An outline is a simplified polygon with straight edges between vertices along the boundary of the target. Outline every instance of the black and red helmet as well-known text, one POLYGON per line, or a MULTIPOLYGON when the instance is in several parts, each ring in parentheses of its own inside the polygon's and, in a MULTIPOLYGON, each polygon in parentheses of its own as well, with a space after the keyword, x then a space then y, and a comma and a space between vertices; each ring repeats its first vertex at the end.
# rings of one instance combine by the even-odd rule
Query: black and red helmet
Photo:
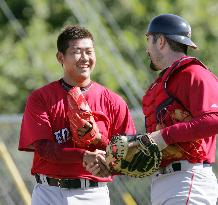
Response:
POLYGON ((197 48, 196 44, 192 42, 191 37, 191 27, 189 23, 186 20, 179 16, 172 14, 161 14, 161 15, 154 17, 149 24, 147 30, 147 34, 151 33, 158 33, 162 34, 168 38, 176 42, 189 46, 193 48, 197 48))

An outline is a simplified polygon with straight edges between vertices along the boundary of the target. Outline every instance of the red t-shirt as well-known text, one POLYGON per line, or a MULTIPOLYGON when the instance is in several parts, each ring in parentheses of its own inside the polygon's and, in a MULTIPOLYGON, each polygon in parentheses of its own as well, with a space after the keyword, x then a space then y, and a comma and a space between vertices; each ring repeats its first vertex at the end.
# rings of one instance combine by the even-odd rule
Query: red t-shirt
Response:
MULTIPOLYGON (((31 172, 33 174, 37 173, 46 175, 51 177, 62 178, 82 178, 91 179, 95 181, 111 181, 111 177, 105 178, 96 177, 92 175, 83 168, 82 161, 84 149, 76 148, 72 142, 70 134, 70 130, 67 115, 67 91, 61 86, 60 81, 56 81, 34 91, 28 98, 21 126, 19 146, 19 150, 26 151, 34 151, 33 144, 38 140, 47 139, 55 142, 62 146, 71 148, 71 150, 75 152, 75 159, 72 159, 72 163, 51 162, 41 158, 35 151, 34 154, 34 158, 31 172)), ((103 121, 96 121, 100 132, 104 137, 106 139, 110 140, 111 136, 121 134, 126 134, 130 135, 136 133, 134 125, 127 106, 124 100, 119 96, 113 92, 93 81, 89 89, 83 93, 92 111, 103 112, 109 120, 110 126, 103 121)), ((90 151, 97 149, 102 149, 102 147, 94 146, 90 147, 90 151)))
POLYGON ((192 115, 193 119, 188 122, 178 123, 171 126, 165 128, 161 130, 163 137, 167 144, 173 144, 179 142, 186 142, 191 140, 195 140, 204 138, 203 143, 204 150, 206 151, 206 161, 210 163, 215 162, 216 150, 216 138, 215 134, 218 133, 218 81, 215 75, 214 75, 208 70, 198 65, 191 65, 178 73, 170 79, 169 84, 169 91, 178 99, 179 99, 186 108, 192 115))

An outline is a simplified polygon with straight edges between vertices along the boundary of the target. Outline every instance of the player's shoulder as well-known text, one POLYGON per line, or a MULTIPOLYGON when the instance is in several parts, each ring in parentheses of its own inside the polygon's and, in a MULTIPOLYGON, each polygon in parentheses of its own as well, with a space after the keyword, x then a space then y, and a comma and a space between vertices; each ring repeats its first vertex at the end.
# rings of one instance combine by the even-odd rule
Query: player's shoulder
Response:
POLYGON ((54 81, 52 82, 51 82, 34 90, 29 94, 28 98, 33 98, 31 99, 40 98, 46 96, 52 95, 57 91, 59 90, 60 86, 60 85, 59 81, 54 81))
POLYGON ((214 74, 205 66, 205 67, 202 65, 195 63, 190 65, 189 65, 184 69, 181 71, 181 75, 185 77, 185 78, 189 78, 193 80, 196 79, 201 80, 212 79, 214 80, 216 78, 214 74))

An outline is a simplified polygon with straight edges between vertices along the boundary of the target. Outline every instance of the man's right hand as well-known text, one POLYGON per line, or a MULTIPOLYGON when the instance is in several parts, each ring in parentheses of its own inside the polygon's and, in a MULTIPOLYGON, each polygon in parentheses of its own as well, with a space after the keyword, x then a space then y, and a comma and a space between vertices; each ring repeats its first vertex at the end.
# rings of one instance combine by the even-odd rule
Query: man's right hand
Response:
POLYGON ((86 151, 84 154, 83 161, 83 165, 86 169, 88 171, 94 175, 96 176, 103 177, 107 177, 111 175, 111 174, 106 164, 105 155, 106 152, 101 150, 96 149, 95 152, 86 151))

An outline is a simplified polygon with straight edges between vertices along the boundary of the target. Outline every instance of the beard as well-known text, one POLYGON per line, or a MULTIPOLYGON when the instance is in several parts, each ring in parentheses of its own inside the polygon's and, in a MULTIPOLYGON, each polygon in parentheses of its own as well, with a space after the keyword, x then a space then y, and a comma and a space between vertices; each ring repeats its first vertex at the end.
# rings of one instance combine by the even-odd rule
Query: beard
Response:
POLYGON ((153 62, 151 58, 151 56, 149 52, 147 54, 150 61, 150 63, 149 67, 152 71, 156 71, 159 69, 157 67, 153 62))
POLYGON ((150 69, 153 71, 158 71, 159 70, 156 65, 151 61, 153 60, 150 60, 150 69))
POLYGON ((150 69, 153 71, 157 71, 161 70, 160 67, 160 65, 159 65, 163 58, 163 56, 157 49, 155 52, 155 57, 156 55, 155 59, 156 59, 154 64, 154 58, 153 60, 154 56, 153 55, 153 59, 150 53, 148 51, 147 55, 148 53, 148 57, 150 60, 150 69))

